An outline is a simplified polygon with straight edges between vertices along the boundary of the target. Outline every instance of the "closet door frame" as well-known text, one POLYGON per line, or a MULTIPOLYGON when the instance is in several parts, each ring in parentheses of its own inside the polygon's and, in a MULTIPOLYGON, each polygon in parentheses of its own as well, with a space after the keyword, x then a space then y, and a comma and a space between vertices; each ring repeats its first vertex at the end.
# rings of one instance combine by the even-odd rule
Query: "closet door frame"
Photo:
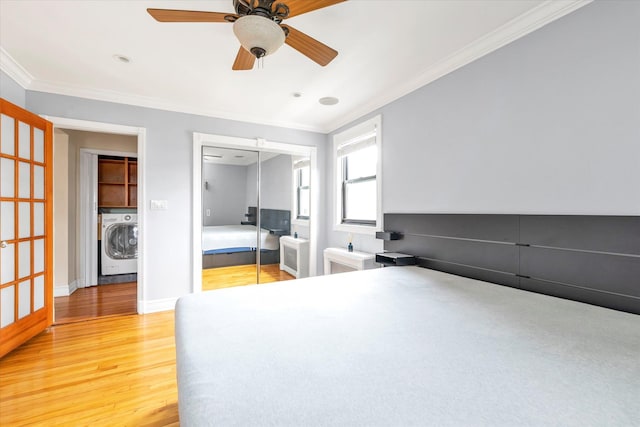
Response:
POLYGON ((317 255, 319 195, 320 191, 318 178, 317 147, 270 141, 260 138, 243 138, 193 132, 193 165, 192 198, 193 202, 192 213, 193 248, 192 259, 192 265, 193 285, 192 292, 202 292, 202 196, 201 192, 202 174, 202 148, 206 146, 285 154, 297 156, 309 156, 311 165, 311 184, 312 188, 311 199, 309 232, 310 242, 309 264, 311 277, 317 275, 317 255))

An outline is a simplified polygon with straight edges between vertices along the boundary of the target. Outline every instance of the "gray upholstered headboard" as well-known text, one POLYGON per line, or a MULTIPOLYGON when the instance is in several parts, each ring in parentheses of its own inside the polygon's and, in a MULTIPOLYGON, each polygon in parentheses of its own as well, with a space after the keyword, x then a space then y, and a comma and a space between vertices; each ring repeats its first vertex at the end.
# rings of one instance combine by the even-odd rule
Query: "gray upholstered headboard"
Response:
POLYGON ((385 251, 408 253, 418 257, 418 264, 424 267, 532 291, 630 312, 640 314, 640 216, 526 215, 424 214, 384 214, 385 230, 401 232, 403 236, 401 240, 384 241, 385 251))

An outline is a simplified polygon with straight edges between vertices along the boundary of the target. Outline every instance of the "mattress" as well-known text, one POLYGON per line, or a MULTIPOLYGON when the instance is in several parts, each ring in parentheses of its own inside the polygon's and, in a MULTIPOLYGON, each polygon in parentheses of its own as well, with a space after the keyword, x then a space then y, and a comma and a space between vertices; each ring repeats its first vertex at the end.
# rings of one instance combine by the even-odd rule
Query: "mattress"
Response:
MULTIPOLYGON (((207 226, 203 227, 202 240, 202 247, 203 253, 216 253, 214 251, 218 251, 226 249, 249 248, 248 250, 254 250, 257 246, 257 237, 256 226, 250 225, 224 225, 222 226, 207 226)), ((266 250, 275 250, 279 249, 279 236, 271 234, 266 230, 262 229, 260 234, 261 236, 261 249, 266 250)))
POLYGON ((177 371, 180 421, 183 426, 227 425, 330 426, 397 426, 426 425, 471 426, 560 425, 565 426, 640 425, 640 316, 473 280, 417 267, 392 267, 268 284, 218 290, 180 297, 176 305, 177 371))

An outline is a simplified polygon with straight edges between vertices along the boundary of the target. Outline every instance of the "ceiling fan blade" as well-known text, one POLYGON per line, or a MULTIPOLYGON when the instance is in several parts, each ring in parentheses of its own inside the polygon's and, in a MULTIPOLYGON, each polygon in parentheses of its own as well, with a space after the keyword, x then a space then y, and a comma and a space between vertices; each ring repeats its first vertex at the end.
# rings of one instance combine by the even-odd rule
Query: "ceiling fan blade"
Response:
POLYGON ((202 11, 175 10, 165 9, 156 9, 150 8, 146 10, 153 18, 160 22, 208 22, 221 23, 226 22, 225 17, 230 15, 235 17, 235 14, 231 13, 210 12, 202 11))
POLYGON ((288 16, 289 18, 322 8, 346 1, 347 0, 289 0, 285 2, 288 7, 290 11, 288 16))
POLYGON ((286 25, 281 25, 286 28, 290 31, 284 42, 323 67, 328 64, 338 55, 337 51, 327 46, 302 32, 297 30, 290 26, 286 25))
POLYGON ((256 57, 244 48, 241 46, 235 59, 234 63, 232 67, 233 70, 249 70, 253 69, 256 57))

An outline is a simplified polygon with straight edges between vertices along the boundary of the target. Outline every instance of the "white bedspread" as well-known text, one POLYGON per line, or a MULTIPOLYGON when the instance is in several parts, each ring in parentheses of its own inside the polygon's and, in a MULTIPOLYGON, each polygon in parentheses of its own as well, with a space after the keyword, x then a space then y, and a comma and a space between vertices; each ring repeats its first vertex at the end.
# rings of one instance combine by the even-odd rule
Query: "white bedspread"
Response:
MULTIPOLYGON (((256 226, 250 225, 224 225, 222 226, 207 226, 203 227, 202 240, 202 250, 205 251, 230 248, 246 247, 257 248, 257 237, 256 226)), ((261 249, 274 250, 279 249, 279 236, 270 234, 268 231, 263 229, 261 232, 261 249)))
POLYGON ((491 284, 416 267, 392 267, 262 285, 217 290, 181 297, 176 306, 176 339, 180 421, 182 426, 486 426, 640 426, 640 316, 491 284))

